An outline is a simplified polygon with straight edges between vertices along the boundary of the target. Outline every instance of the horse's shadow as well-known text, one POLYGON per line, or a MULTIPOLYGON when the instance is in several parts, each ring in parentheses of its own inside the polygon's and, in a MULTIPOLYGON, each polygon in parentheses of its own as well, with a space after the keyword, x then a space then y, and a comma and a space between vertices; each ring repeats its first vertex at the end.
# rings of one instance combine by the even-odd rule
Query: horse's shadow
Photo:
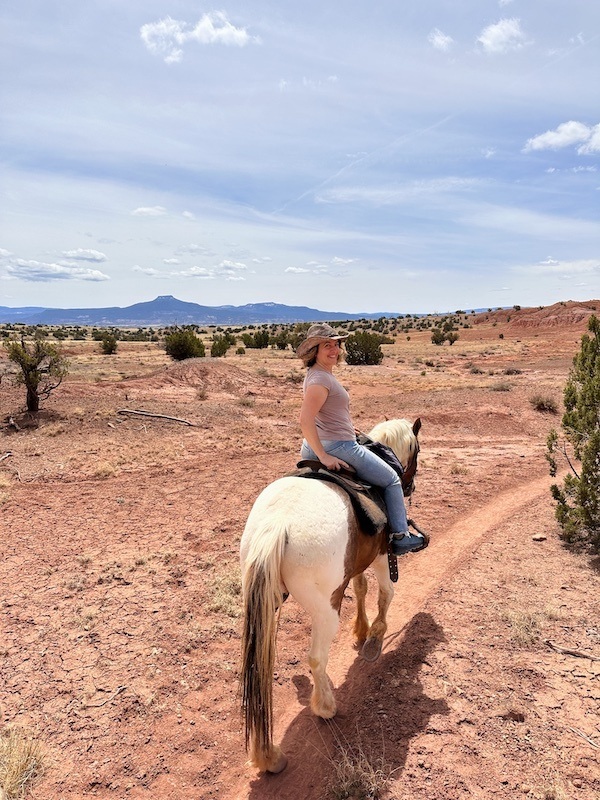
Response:
MULTIPOLYGON (((325 788, 334 774, 333 763, 338 760, 342 751, 351 761, 363 758, 397 778, 405 763, 409 744, 413 737, 427 728, 432 715, 448 714, 446 702, 428 697, 423 692, 418 672, 430 653, 445 639, 443 631, 430 614, 418 612, 401 634, 393 638, 399 642, 395 648, 383 654, 377 662, 369 663, 358 656, 349 669, 344 681, 335 691, 339 712, 333 720, 325 721, 315 717, 307 707, 291 722, 280 744, 289 761, 287 769, 279 775, 262 774, 250 784, 249 800, 310 800, 323 797, 325 788)), ((307 674, 293 677, 299 702, 308 707, 312 686, 307 674)))

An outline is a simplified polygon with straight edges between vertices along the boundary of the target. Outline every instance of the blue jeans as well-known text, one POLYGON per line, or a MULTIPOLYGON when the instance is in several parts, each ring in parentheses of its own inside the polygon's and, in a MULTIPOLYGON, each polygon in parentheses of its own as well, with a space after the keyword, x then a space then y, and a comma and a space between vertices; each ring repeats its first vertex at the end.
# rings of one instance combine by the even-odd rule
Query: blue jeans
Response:
MULTIPOLYGON (((393 533, 404 533, 408 531, 408 525, 403 491, 400 479, 394 470, 380 458, 353 440, 342 441, 323 440, 321 444, 327 453, 346 462, 356 470, 357 477, 384 490, 384 495, 390 528, 393 533)), ((301 458, 306 459, 319 459, 304 439, 301 449, 301 458)))

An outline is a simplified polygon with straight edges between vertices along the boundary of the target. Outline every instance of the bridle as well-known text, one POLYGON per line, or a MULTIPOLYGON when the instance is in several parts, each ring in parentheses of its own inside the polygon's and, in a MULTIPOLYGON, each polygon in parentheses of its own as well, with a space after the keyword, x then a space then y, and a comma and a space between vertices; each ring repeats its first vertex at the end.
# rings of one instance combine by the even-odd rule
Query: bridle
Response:
POLYGON ((420 450, 420 446, 418 440, 415 436, 415 446, 410 458, 404 470, 402 478, 402 485, 404 496, 409 499, 415 489, 415 481, 418 465, 418 457, 420 450))

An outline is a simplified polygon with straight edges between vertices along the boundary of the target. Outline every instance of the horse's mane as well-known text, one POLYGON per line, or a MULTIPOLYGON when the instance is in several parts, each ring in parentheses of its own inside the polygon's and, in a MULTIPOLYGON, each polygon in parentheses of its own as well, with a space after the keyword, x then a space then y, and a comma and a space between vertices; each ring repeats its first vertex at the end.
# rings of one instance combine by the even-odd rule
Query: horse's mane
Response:
POLYGON ((392 448, 403 465, 406 465, 417 444, 412 423, 405 419, 393 419, 378 423, 368 434, 370 438, 392 448))

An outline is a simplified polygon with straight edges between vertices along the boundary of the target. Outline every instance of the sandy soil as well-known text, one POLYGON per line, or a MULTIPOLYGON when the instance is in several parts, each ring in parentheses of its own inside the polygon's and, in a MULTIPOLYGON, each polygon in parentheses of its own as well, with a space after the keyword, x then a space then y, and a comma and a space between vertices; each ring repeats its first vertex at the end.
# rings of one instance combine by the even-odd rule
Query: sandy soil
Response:
POLYGON ((403 558, 383 654, 374 665, 361 660, 351 642, 352 592, 348 592, 329 666, 341 712, 326 724, 309 711, 308 628, 304 613, 290 601, 285 605, 279 632, 275 698, 276 732, 291 763, 280 776, 258 775, 246 765, 237 697, 239 634, 238 542, 252 501, 264 486, 294 466, 299 442, 300 367, 292 353, 265 351, 172 364, 155 345, 121 345, 115 357, 103 356, 92 343, 68 344, 71 376, 44 404, 36 425, 21 416, 23 393, 2 383, 2 419, 0 460, 1 720, 32 732, 46 750, 47 770, 27 795, 36 799, 114 798, 151 800, 323 800, 330 797, 341 752, 380 766, 389 779, 380 798, 443 800, 516 797, 591 800, 600 796, 600 561, 566 551, 558 538, 544 456, 546 436, 561 417, 536 411, 530 400, 537 394, 554 399, 560 410, 563 384, 586 323, 570 309, 561 325, 553 314, 519 325, 519 316, 490 318, 462 332, 455 346, 434 347, 427 333, 399 337, 379 367, 341 367, 338 374, 351 393, 355 422, 365 431, 386 416, 422 417, 421 460, 411 515, 433 535, 429 550, 403 558), (195 424, 124 414, 125 408, 169 415, 195 424), (10 414, 20 423, 19 432, 5 424, 10 414), (596 659, 562 653, 558 646, 596 659))

